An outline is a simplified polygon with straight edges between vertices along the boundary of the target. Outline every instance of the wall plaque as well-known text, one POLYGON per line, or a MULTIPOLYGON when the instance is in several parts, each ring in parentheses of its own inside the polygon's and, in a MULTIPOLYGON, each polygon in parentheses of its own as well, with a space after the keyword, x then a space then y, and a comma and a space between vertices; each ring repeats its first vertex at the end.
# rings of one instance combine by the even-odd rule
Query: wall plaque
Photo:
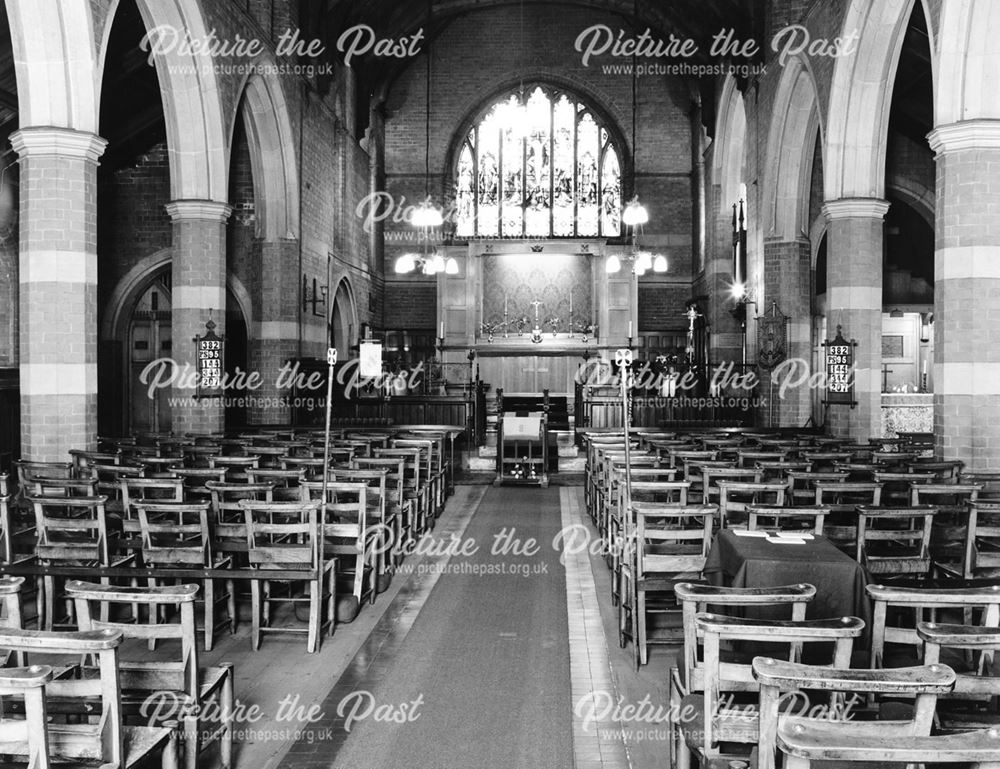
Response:
POLYGON ((822 345, 825 349, 827 396, 823 403, 829 405, 848 405, 853 409, 857 404, 854 395, 854 354, 857 344, 855 340, 845 340, 842 334, 842 327, 838 325, 836 337, 832 340, 823 341, 822 345))

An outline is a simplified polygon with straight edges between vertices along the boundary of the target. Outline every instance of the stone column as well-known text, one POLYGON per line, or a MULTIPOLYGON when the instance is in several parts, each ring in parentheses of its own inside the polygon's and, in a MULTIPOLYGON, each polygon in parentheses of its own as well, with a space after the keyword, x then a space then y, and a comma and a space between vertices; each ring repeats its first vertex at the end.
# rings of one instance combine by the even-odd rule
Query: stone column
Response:
MULTIPOLYGON (((802 362, 793 368, 790 362, 782 369, 791 373, 785 381, 795 382, 811 361, 811 260, 810 243, 806 238, 793 241, 764 240, 764 299, 756 309, 757 315, 770 315, 772 302, 777 303, 778 309, 789 318, 787 329, 787 359, 802 362)), ((781 377, 776 378, 772 386, 770 372, 761 370, 762 387, 759 394, 768 401, 760 410, 762 423, 782 427, 804 427, 811 414, 812 393, 807 383, 794 387, 789 386, 780 398, 781 377)), ((760 360, 761 352, 758 347, 756 359, 760 360)))
POLYGON ((27 127, 12 134, 11 142, 20 159, 20 237, 19 260, 21 437, 23 458, 34 461, 67 461, 69 448, 95 449, 97 429, 97 320, 96 169, 107 142, 96 134, 55 127, 27 127))
POLYGON ((881 357, 883 254, 883 221, 889 205, 885 200, 870 198, 847 198, 827 202, 823 209, 828 221, 828 252, 829 256, 827 321, 828 337, 834 338, 838 325, 842 327, 845 340, 853 339, 859 344, 855 349, 854 395, 858 405, 853 408, 841 405, 830 406, 827 410, 827 423, 833 435, 864 441, 881 434, 881 357))
MULTIPOLYGON (((261 267, 259 325, 250 344, 249 357, 249 369, 260 376, 261 388, 247 394, 252 398, 248 416, 250 424, 288 424, 291 419, 290 399, 293 395, 291 388, 277 389, 279 372, 286 361, 298 356, 298 317, 302 307, 298 304, 299 290, 297 272, 299 242, 293 238, 274 241, 263 241, 255 245, 260 249, 261 267)), ((324 284, 328 278, 322 277, 324 284)))
POLYGON ((217 398, 194 400, 196 389, 185 386, 197 370, 194 337, 206 334, 206 324, 210 316, 216 325, 215 334, 225 337, 226 293, 226 221, 231 212, 229 204, 207 200, 177 200, 166 204, 166 210, 173 223, 173 243, 171 317, 172 357, 183 375, 172 387, 172 429, 175 434, 204 434, 223 431, 224 427, 224 408, 222 400, 217 398))
POLYGON ((1000 333, 1000 176, 1000 122, 993 120, 971 120, 937 127, 928 138, 936 154, 935 291, 934 431, 936 452, 946 458, 964 460, 968 469, 996 471, 1000 465, 1000 333))

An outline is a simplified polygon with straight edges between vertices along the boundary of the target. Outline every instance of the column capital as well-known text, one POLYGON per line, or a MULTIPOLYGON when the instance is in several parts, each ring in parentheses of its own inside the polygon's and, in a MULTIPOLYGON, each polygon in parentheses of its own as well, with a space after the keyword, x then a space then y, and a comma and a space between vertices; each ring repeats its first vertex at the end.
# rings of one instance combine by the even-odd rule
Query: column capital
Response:
POLYGON ((887 212, 890 205, 888 201, 877 198, 844 198, 836 200, 828 201, 824 203, 822 210, 828 220, 852 218, 860 218, 883 219, 887 212))
POLYGON ((28 126, 12 133, 10 139, 13 148, 21 158, 32 157, 47 157, 80 158, 96 163, 106 148, 108 141, 93 133, 64 128, 47 126, 28 126))
POLYGON ((943 154, 953 151, 972 149, 1000 149, 1000 120, 992 119, 975 119, 938 126, 927 135, 928 140, 931 150, 937 155, 943 154))
POLYGON ((224 222, 229 218, 233 207, 226 203, 209 200, 195 199, 173 200, 166 204, 165 208, 172 221, 195 220, 204 220, 220 222, 224 222))

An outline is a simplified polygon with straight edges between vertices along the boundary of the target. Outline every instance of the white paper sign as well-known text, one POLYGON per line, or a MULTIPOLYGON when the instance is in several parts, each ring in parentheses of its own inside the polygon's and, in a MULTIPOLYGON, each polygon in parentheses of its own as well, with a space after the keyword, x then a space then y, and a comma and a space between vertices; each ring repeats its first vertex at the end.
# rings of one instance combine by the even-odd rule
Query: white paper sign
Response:
POLYGON ((382 372, 382 343, 379 341, 360 341, 360 377, 374 377, 379 376, 382 372))

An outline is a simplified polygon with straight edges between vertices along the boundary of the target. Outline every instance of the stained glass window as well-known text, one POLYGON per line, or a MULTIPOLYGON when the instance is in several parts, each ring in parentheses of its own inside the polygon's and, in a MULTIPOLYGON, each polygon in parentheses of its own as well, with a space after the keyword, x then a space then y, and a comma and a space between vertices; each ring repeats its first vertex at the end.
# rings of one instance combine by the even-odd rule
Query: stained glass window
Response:
POLYGON ((511 93, 489 108, 467 135, 459 150, 456 172, 456 234, 460 237, 530 237, 617 236, 621 234, 621 168, 618 151, 594 110, 574 96, 538 85, 521 99, 511 93))

